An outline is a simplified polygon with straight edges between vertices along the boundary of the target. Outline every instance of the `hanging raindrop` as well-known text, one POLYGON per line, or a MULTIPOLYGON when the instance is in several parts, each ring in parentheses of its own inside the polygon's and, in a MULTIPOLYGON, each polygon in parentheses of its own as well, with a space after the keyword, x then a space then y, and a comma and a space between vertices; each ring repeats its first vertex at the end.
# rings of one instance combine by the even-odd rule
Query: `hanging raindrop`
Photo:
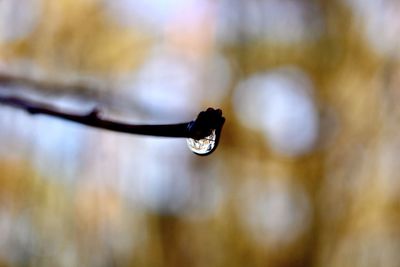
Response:
POLYGON ((190 138, 187 138, 187 143, 190 150, 196 154, 201 155, 206 155, 211 153, 214 149, 217 143, 217 138, 216 129, 212 130, 210 135, 204 138, 198 140, 190 138))

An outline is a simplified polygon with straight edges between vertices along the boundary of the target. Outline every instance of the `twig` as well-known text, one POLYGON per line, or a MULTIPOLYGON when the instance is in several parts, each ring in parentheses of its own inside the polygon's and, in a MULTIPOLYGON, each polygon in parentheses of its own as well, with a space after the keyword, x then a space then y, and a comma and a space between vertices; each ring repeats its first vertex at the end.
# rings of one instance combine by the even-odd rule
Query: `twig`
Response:
POLYGON ((86 114, 74 114, 59 110, 53 106, 13 96, 0 96, 0 103, 22 109, 33 115, 42 114, 51 116, 71 121, 92 127, 104 129, 112 131, 125 133, 169 137, 178 137, 191 138, 197 140, 203 139, 211 134, 214 129, 217 134, 215 148, 207 154, 209 154, 214 151, 219 142, 219 138, 225 119, 222 115, 222 111, 218 109, 209 108, 205 111, 200 112, 195 121, 175 124, 159 125, 139 125, 113 121, 102 118, 99 109, 94 109, 86 114))
POLYGON ((197 140, 205 137, 209 135, 213 129, 222 128, 225 119, 222 116, 222 111, 218 109, 209 108, 205 111, 200 112, 196 120, 189 122, 175 124, 159 125, 139 125, 113 121, 101 118, 100 112, 98 109, 94 109, 90 112, 86 114, 73 114, 59 110, 52 106, 45 104, 36 102, 18 97, 8 96, 0 96, 0 103, 22 109, 33 115, 39 114, 43 114, 64 119, 97 128, 126 133, 158 136, 171 137, 181 137, 192 138, 197 140))

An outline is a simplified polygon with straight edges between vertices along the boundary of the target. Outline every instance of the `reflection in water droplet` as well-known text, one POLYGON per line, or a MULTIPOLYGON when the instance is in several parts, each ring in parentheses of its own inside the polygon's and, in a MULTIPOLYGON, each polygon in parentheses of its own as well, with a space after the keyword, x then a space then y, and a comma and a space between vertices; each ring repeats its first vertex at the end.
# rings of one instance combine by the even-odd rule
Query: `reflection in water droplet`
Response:
POLYGON ((187 143, 192 152, 193 152, 200 155, 205 155, 211 152, 214 148, 216 144, 216 140, 217 138, 216 134, 216 130, 212 130, 212 131, 211 135, 199 140, 197 140, 190 138, 187 139, 187 143))

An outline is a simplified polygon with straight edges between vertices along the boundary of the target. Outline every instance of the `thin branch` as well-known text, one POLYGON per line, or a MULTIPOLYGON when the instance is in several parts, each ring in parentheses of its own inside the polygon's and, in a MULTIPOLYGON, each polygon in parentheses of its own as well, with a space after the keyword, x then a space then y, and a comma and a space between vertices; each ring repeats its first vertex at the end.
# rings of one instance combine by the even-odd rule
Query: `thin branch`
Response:
POLYGON ((22 109, 33 115, 42 114, 51 116, 79 123, 84 125, 108 130, 112 131, 125 133, 157 136, 170 137, 179 137, 192 138, 198 140, 210 135, 212 130, 221 129, 225 120, 222 116, 222 111, 218 109, 214 109, 210 108, 205 111, 200 112, 196 120, 189 122, 175 124, 159 125, 139 125, 113 121, 102 118, 98 109, 95 109, 86 114, 74 114, 59 110, 52 106, 42 103, 36 102, 18 97, 10 96, 0 96, 0 103, 22 109))
MULTIPOLYGON (((215 131, 216 137, 214 149, 202 155, 207 155, 211 153, 216 149, 225 119, 222 115, 222 111, 218 109, 209 108, 205 111, 200 112, 195 120, 188 122, 174 124, 158 125, 141 125, 125 123, 102 118, 101 113, 98 109, 93 109, 90 113, 80 114, 72 113, 61 110, 51 105, 31 100, 18 96, 8 96, 0 95, 0 104, 3 104, 27 111, 31 115, 43 114, 74 122, 88 126, 122 133, 169 137, 191 138, 197 140, 203 139, 211 135, 215 131)), ((41 83, 42 82, 0 74, 0 86, 9 89, 17 88, 25 86, 40 91, 50 91, 83 92, 88 99, 91 93, 95 91, 93 88, 77 86, 41 83)))

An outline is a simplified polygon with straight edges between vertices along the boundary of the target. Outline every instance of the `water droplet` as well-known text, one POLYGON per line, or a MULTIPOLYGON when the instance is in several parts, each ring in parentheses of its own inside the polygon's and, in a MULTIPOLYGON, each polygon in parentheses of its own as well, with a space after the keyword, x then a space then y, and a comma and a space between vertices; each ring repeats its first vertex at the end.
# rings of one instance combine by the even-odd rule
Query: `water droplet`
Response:
POLYGON ((197 139, 188 138, 187 141, 188 146, 193 153, 200 155, 206 155, 212 152, 216 145, 217 139, 216 130, 214 129, 210 135, 202 139, 196 140, 197 139))

